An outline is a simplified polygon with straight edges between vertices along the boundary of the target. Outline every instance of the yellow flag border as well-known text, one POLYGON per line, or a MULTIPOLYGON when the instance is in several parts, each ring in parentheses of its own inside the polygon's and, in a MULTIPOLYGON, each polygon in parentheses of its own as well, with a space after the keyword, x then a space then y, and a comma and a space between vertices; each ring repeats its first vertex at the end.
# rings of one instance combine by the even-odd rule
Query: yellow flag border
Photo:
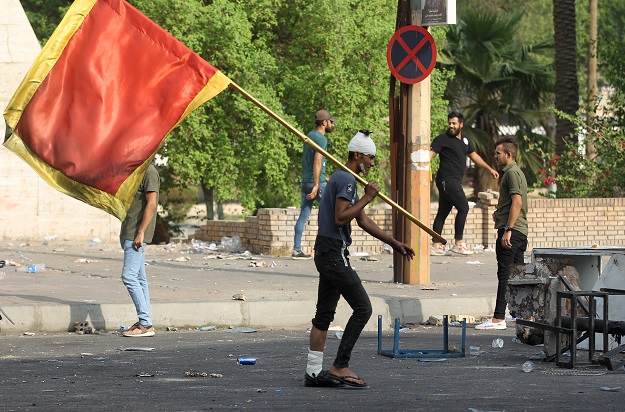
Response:
MULTIPOLYGON (((115 216, 121 220, 125 218, 127 212, 123 200, 103 191, 94 188, 75 181, 50 166, 44 161, 27 146, 24 143, 19 136, 14 133, 5 141, 4 145, 23 160, 47 183, 55 189, 61 192, 107 212, 115 216)), ((134 176, 136 172, 142 169, 144 173, 152 159, 150 158, 131 175, 128 180, 134 176)), ((128 205, 132 202, 131 198, 128 205)))

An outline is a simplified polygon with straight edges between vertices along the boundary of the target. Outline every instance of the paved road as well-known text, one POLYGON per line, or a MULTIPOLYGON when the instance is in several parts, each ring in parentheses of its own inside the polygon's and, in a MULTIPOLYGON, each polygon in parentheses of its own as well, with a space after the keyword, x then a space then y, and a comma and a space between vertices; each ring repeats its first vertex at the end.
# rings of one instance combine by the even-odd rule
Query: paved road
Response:
MULTIPOLYGON (((521 372, 521 364, 541 349, 512 342, 513 331, 467 331, 467 345, 479 346, 482 351, 478 357, 450 359, 443 362, 421 362, 417 359, 394 359, 376 354, 378 337, 373 333, 365 333, 358 342, 351 363, 352 369, 369 382, 370 389, 357 390, 305 388, 303 382, 308 337, 305 330, 293 331, 260 329, 255 333, 233 333, 220 328, 213 332, 184 331, 159 333, 153 338, 129 339, 112 332, 97 335, 49 334, 0 336, 0 409, 4 411, 97 410, 172 411, 227 410, 279 411, 359 410, 364 411, 402 411, 425 410, 448 411, 522 411, 531 410, 614 411, 623 409, 623 390, 616 392, 602 391, 599 387, 624 387, 624 371, 607 372, 604 367, 584 366, 571 371, 556 368, 554 364, 536 361, 536 369, 530 373, 521 372), (238 366, 236 360, 240 356, 257 357, 256 366, 238 366), (192 371, 217 374, 222 377, 184 377, 185 372, 192 371), (490 346, 494 338, 504 338, 504 347, 496 349, 490 346), (155 349, 149 352, 123 350, 132 347, 155 349)), ((402 349, 442 349, 442 327, 417 327, 401 335, 402 349)), ((339 339, 328 339, 324 366, 329 365, 339 343, 339 339)), ((460 328, 450 328, 450 346, 460 346, 460 328)), ((391 338, 386 333, 384 348, 390 348, 391 338)))

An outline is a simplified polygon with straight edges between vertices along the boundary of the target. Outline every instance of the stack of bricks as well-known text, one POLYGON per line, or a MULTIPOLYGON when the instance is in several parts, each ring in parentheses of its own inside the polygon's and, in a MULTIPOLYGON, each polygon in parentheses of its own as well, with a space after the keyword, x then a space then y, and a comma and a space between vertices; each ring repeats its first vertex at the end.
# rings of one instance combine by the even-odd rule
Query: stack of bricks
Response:
MULTIPOLYGON (((528 199, 529 248, 538 247, 562 247, 585 246, 596 244, 600 246, 625 246, 625 198, 610 198, 606 199, 528 199)), ((193 238, 208 242, 220 241, 223 236, 240 236, 243 246, 253 252, 277 256, 289 256, 293 246, 294 227, 299 215, 299 208, 279 209, 259 209, 257 217, 249 217, 242 221, 209 221, 194 234, 193 238)), ((478 195, 479 201, 469 212, 464 233, 464 241, 470 248, 481 245, 487 248, 494 248, 496 237, 492 216, 497 202, 497 192, 485 192, 478 195)), ((381 254, 384 249, 384 244, 361 230, 354 222, 352 236, 353 242, 350 248, 351 252, 366 252, 372 254, 381 254)), ((307 254, 312 252, 317 231, 317 209, 313 211, 303 233, 302 247, 307 254)), ((392 233, 392 209, 367 209, 367 215, 388 233, 392 233)), ((451 243, 454 237, 454 221, 456 213, 455 208, 446 220, 442 236, 451 243)), ((432 204, 429 222, 421 221, 430 228, 437 212, 437 204, 432 204)))

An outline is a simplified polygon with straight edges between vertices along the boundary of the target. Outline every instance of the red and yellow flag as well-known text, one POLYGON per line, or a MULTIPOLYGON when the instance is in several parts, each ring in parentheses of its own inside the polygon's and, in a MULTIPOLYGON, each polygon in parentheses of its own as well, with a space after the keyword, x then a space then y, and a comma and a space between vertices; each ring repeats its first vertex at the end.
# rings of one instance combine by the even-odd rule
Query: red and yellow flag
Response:
POLYGON ((35 61, 5 110, 4 117, 13 134, 3 144, 23 159, 51 186, 66 194, 123 219, 146 170, 168 133, 194 109, 219 93, 230 84, 230 79, 123 0, 76 0, 35 61))

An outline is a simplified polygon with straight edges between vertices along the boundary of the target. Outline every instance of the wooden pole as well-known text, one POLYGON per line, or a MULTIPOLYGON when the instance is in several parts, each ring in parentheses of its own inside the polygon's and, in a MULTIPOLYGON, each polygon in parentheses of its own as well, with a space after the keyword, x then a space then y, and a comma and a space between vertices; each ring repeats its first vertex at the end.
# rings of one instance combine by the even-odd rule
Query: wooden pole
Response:
MULTIPOLYGON (((405 179, 406 201, 405 205, 406 209, 429 225, 430 221, 430 131, 430 111, 431 107, 430 84, 430 75, 416 84, 405 85, 406 105, 405 127, 406 131, 405 158, 411 160, 406 162, 405 179)), ((430 243, 432 238, 421 232, 407 227, 404 235, 407 243, 417 252, 416 258, 406 262, 403 268, 403 283, 425 285, 430 284, 430 243)), ((421 27, 422 19, 422 11, 421 2, 417 0, 410 0, 409 23, 421 27)))
MULTIPOLYGON (((357 181, 366 186, 369 183, 359 175, 352 171, 336 159, 313 141, 294 127, 292 126, 235 83, 231 81, 230 86, 282 125, 301 139, 304 143, 309 145, 343 170, 353 175, 357 181)), ((422 223, 407 211, 384 194, 379 192, 377 196, 393 207, 426 232, 443 244, 447 241, 440 235, 422 223)))

